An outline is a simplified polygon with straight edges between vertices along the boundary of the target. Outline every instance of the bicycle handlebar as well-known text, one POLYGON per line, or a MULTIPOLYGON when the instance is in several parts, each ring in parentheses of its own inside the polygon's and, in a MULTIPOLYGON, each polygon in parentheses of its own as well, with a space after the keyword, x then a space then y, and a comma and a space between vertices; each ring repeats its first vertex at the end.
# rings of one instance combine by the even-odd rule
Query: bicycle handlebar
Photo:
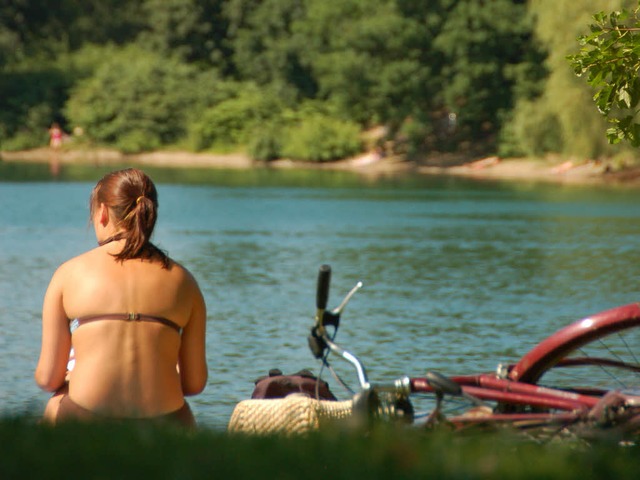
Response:
POLYGON ((344 300, 341 305, 332 311, 326 311, 328 301, 331 271, 331 267, 324 263, 319 270, 316 297, 316 305, 317 309, 315 323, 308 338, 309 346, 313 354, 317 358, 322 358, 327 348, 337 354, 349 362, 356 368, 360 384, 362 388, 368 388, 369 385, 366 373, 363 365, 354 355, 335 344, 327 334, 325 327, 327 325, 332 325, 337 329, 339 324, 340 314, 353 294, 362 286, 361 281, 351 290, 344 300))
MULTIPOLYGON (((372 405, 378 403, 378 393, 388 392, 393 394, 399 402, 393 406, 395 411, 403 411, 409 421, 413 417, 413 408, 407 398, 413 391, 411 379, 405 376, 389 383, 382 383, 370 384, 364 365, 357 357, 334 342, 333 337, 329 336, 325 327, 331 324, 337 331, 340 321, 340 316, 346 305, 358 289, 362 287, 362 282, 358 282, 348 293, 339 306, 331 311, 327 311, 331 273, 331 267, 325 263, 319 268, 316 297, 316 305, 317 309, 315 321, 308 338, 309 347, 314 356, 326 363, 325 353, 329 351, 341 357, 355 367, 361 391, 354 398, 354 402, 358 403, 362 401, 366 404, 375 398, 372 405)), ((438 405, 435 411, 439 411, 439 404, 444 393, 452 395, 460 395, 463 391, 458 385, 442 376, 434 374, 432 384, 434 390, 438 395, 438 405)))
MULTIPOLYGON (((380 391, 393 392, 407 396, 411 391, 411 386, 408 377, 403 377, 389 384, 383 384, 377 383, 373 385, 369 382, 365 368, 361 361, 354 355, 337 344, 328 335, 325 326, 330 325, 338 329, 340 321, 340 315, 348 302, 358 289, 362 287, 362 282, 358 282, 349 292, 339 306, 331 311, 327 310, 331 273, 331 267, 327 264, 322 264, 319 270, 317 283, 316 302, 317 311, 314 325, 311 330, 308 340, 309 346, 314 356, 319 359, 323 357, 327 349, 343 358, 355 367, 361 389, 374 389, 380 391)), ((431 383, 435 390, 445 392, 452 395, 460 395, 461 391, 454 388, 459 386, 452 382, 445 382, 445 377, 434 373, 431 383)))

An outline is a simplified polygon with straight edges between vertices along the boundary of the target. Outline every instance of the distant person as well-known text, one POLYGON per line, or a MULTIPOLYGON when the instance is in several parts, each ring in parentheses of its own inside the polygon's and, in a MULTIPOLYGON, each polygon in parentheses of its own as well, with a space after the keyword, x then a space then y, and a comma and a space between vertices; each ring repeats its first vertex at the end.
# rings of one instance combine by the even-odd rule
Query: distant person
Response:
POLYGON ((157 191, 151 179, 139 169, 127 169, 109 173, 95 185, 90 198, 90 214, 98 243, 97 247, 62 264, 53 275, 43 301, 41 354, 35 372, 36 383, 45 391, 58 392, 49 400, 43 419, 54 423, 70 419, 95 421, 128 420, 136 422, 166 423, 193 427, 195 421, 185 396, 198 394, 205 388, 208 374, 205 356, 205 333, 206 307, 201 291, 193 276, 150 241, 158 214, 157 191))
POLYGON ((64 133, 62 129, 59 124, 54 122, 51 126, 49 130, 50 140, 50 147, 54 149, 59 149, 62 144, 64 133))

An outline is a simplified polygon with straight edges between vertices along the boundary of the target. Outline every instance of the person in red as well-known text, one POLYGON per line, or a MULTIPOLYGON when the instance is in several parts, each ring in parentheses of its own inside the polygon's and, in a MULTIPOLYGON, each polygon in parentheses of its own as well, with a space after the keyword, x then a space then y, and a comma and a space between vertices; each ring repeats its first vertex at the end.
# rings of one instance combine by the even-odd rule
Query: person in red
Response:
POLYGON ((206 306, 200 288, 191 273, 150 241, 157 217, 158 203, 156 188, 150 178, 139 169, 124 169, 107 174, 94 187, 90 200, 90 212, 98 243, 97 247, 62 264, 53 275, 43 301, 41 351, 35 374, 36 383, 44 390, 59 393, 51 397, 43 419, 55 423, 69 419, 96 421, 122 420, 146 423, 162 423, 193 427, 195 421, 185 396, 198 394, 205 388, 208 375, 205 351, 206 306), (75 362, 72 371, 68 371, 71 346, 75 362))
POLYGON ((50 140, 50 147, 56 149, 60 148, 62 144, 63 138, 64 133, 59 124, 54 122, 49 130, 50 140))

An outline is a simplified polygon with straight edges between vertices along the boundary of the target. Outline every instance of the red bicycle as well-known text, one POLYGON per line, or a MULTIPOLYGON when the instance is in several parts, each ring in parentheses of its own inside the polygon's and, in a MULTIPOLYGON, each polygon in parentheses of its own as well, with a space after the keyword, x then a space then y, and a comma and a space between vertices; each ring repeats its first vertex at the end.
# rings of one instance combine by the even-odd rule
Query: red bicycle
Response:
POLYGON ((350 362, 356 370, 359 387, 353 398, 353 412, 371 419, 383 418, 398 419, 427 427, 446 425, 456 430, 504 426, 545 436, 569 435, 590 438, 604 434, 620 439, 635 437, 640 431, 640 352, 640 305, 635 303, 611 309, 574 322, 545 339, 513 365, 498 365, 496 372, 447 377, 437 372, 429 372, 419 377, 403 377, 388 383, 373 383, 369 381, 364 365, 357 357, 334 342, 342 312, 353 294, 362 286, 360 282, 351 290, 340 305, 331 311, 327 309, 331 271, 330 265, 323 265, 319 272, 316 301, 317 311, 309 339, 309 346, 314 356, 333 372, 336 379, 345 384, 332 368, 328 360, 331 352, 350 362), (431 398, 425 413, 418 413, 413 405, 422 402, 421 397, 431 398))

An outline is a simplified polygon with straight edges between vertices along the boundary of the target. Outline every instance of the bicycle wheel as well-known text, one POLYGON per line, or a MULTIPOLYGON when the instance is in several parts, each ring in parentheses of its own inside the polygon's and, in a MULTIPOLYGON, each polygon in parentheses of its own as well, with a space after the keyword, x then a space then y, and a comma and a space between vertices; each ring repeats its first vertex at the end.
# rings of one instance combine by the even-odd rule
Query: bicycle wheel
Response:
POLYGON ((560 330, 540 343, 509 370, 508 379, 595 395, 602 395, 611 389, 632 390, 640 388, 640 327, 640 304, 635 303, 608 310, 575 322, 560 330))

